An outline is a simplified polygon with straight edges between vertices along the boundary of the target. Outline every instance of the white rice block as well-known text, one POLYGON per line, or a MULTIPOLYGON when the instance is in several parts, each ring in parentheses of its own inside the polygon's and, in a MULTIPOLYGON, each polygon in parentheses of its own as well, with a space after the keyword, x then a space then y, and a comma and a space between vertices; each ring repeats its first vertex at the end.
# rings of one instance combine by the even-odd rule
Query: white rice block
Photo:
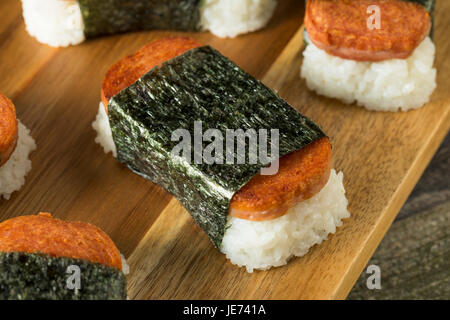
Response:
POLYGON ((277 0, 204 0, 201 12, 201 24, 204 29, 209 31, 219 37, 235 37, 240 34, 248 33, 263 28, 269 21, 273 14, 277 4, 277 0))
POLYGON ((427 36, 408 59, 395 59, 378 62, 361 62, 339 58, 329 54, 310 43, 303 52, 304 58, 300 76, 305 79, 309 89, 325 96, 338 99, 348 104, 355 103, 370 110, 383 111, 405 111, 419 108, 428 102, 436 86, 436 71, 433 67, 435 52, 435 46, 431 39, 427 36))
POLYGON ((342 225, 342 219, 351 216, 347 209, 348 202, 345 196, 345 190, 343 184, 343 174, 332 170, 329 180, 324 188, 317 194, 308 200, 301 202, 291 209, 283 216, 273 220, 265 221, 253 221, 232 217, 228 218, 228 228, 223 239, 221 250, 233 264, 246 267, 247 271, 251 273, 254 269, 267 270, 273 267, 277 267, 287 264, 290 258, 304 256, 311 247, 327 239, 328 235, 336 232, 336 228, 342 225))
POLYGON ((77 45, 85 40, 84 31, 84 25, 80 8, 77 0, 22 0, 23 14, 27 30, 34 37, 40 42, 55 47, 66 47, 70 45, 77 45))
POLYGON ((18 120, 18 139, 16 148, 9 159, 4 165, 0 167, 0 198, 9 199, 12 193, 19 190, 25 183, 25 178, 32 166, 31 161, 29 158, 29 154, 37 148, 34 140, 31 136, 30 131, 18 120))
POLYGON ((117 152, 115 144, 113 139, 108 116, 106 113, 104 106, 102 102, 100 102, 99 109, 95 120, 92 124, 93 129, 97 132, 97 136, 95 142, 101 145, 103 149, 106 154, 110 152, 116 159, 117 155, 117 152))

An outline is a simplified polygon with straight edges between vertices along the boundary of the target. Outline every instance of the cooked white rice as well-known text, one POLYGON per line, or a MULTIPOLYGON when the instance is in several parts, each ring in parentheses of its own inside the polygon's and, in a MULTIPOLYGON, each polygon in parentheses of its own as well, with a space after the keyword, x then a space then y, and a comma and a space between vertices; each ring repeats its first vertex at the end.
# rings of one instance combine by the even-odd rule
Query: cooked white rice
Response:
POLYGON ((263 28, 271 18, 276 7, 277 0, 205 0, 201 12, 201 24, 205 30, 209 30, 218 37, 234 37, 240 34, 251 32, 263 28))
POLYGON ((294 256, 300 257, 306 254, 311 247, 327 239, 329 233, 336 233, 336 228, 342 225, 341 220, 350 216, 347 207, 348 202, 345 196, 345 190, 343 184, 343 174, 332 171, 328 183, 318 194, 292 208, 283 216, 273 220, 259 222, 230 217, 228 221, 229 226, 223 239, 221 250, 233 264, 246 267, 247 271, 251 273, 254 269, 265 270, 287 264, 288 260, 294 256))
POLYGON ((36 37, 38 41, 55 47, 66 47, 70 45, 77 45, 85 40, 84 31, 84 25, 80 8, 77 0, 22 0, 23 14, 27 30, 32 36, 36 37))
POLYGON ((9 159, 0 169, 0 198, 9 199, 12 193, 19 190, 25 183, 25 177, 31 169, 31 161, 29 158, 29 154, 37 148, 34 140, 31 136, 29 131, 19 120, 18 125, 18 139, 16 148, 9 159))
MULTIPOLYGON (((85 40, 83 17, 77 0, 22 0, 23 8, 23 14, 28 32, 40 42, 56 47, 66 47, 70 45, 77 45, 85 40)), ((214 34, 220 37, 234 37, 240 34, 254 31, 265 26, 272 16, 277 2, 276 0, 204 0, 201 10, 201 15, 200 22, 204 30, 209 30, 214 34)))
POLYGON ((124 255, 122 254, 120 254, 122 262, 122 273, 123 271, 124 275, 128 275, 130 272, 130 268, 128 264, 124 255))
POLYGON ((110 126, 109 120, 102 102, 100 102, 99 109, 95 120, 92 124, 92 126, 97 133, 97 138, 96 136, 95 142, 99 144, 103 147, 104 152, 107 153, 111 152, 114 157, 117 157, 117 152, 115 144, 113 140, 112 134, 110 126))
POLYGON ((428 36, 415 50, 408 59, 396 59, 379 62, 361 62, 343 59, 329 54, 310 43, 303 52, 304 58, 301 70, 301 77, 305 78, 308 88, 322 95, 341 100, 346 103, 350 104, 355 102, 359 105, 371 110, 384 111, 405 111, 419 108, 428 102, 436 86, 436 71, 433 67, 435 52, 434 44, 428 36))

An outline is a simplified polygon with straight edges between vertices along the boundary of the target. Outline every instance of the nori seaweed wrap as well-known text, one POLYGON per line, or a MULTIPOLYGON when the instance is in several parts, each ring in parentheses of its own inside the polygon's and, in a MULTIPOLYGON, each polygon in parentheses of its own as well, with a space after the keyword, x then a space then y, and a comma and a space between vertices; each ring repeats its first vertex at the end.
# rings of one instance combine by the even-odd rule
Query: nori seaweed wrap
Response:
POLYGON ((126 279, 122 269, 122 259, 118 250, 110 238, 100 229, 90 224, 79 222, 68 222, 56 219, 46 212, 38 215, 17 217, 0 223, 0 300, 73 300, 126 299, 126 279))
POLYGON ((13 252, 0 253, 0 300, 119 300, 127 299, 125 275, 118 269, 83 260, 58 257, 52 257, 48 255, 13 252), (71 277, 75 272, 79 272, 80 279, 79 283, 80 287, 70 287, 71 277))
MULTIPOLYGON (((192 148, 188 155, 179 155, 172 152, 180 140, 172 140, 172 134, 178 130, 187 130, 190 134, 195 131, 196 123, 201 122, 203 132, 213 129, 218 129, 225 138, 228 130, 268 130, 277 129, 279 133, 279 158, 298 150, 326 136, 318 126, 295 110, 274 92, 245 72, 228 59, 209 46, 205 46, 193 49, 152 69, 135 83, 109 99, 108 111, 110 124, 118 159, 136 173, 160 185, 179 200, 208 235, 219 249, 225 232, 230 202, 234 194, 250 181, 252 177, 277 158, 261 159, 256 153, 261 144, 256 149, 246 148, 246 141, 235 141, 236 150, 243 146, 246 152, 245 159, 258 158, 257 163, 234 164, 224 163, 209 164, 205 161, 188 161, 188 159, 202 159, 202 155, 197 148, 192 148)), ((201 150, 209 147, 207 141, 201 141, 201 150)), ((227 159, 225 147, 218 158, 227 159)), ((267 145, 272 145, 276 142, 271 138, 267 145)))
POLYGON ((197 31, 201 30, 200 23, 200 8, 201 0, 93 0, 78 0, 80 6, 84 24, 84 31, 86 38, 131 31, 159 29, 168 30, 197 31))

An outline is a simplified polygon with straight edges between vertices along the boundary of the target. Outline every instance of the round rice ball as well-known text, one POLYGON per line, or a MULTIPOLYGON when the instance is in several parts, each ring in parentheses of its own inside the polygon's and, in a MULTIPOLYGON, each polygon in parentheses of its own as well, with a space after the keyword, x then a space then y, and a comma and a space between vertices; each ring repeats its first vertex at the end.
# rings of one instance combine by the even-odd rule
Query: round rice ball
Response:
POLYGON ((37 148, 34 140, 31 136, 30 131, 18 120, 18 139, 16 148, 9 159, 4 165, 0 167, 0 198, 9 199, 12 193, 19 190, 25 183, 25 177, 31 169, 31 161, 29 158, 29 154, 37 148))
POLYGON ((22 0, 23 14, 26 25, 27 31, 40 42, 56 47, 66 47, 70 45, 77 45, 85 40, 84 31, 84 26, 81 11, 77 0, 22 0))

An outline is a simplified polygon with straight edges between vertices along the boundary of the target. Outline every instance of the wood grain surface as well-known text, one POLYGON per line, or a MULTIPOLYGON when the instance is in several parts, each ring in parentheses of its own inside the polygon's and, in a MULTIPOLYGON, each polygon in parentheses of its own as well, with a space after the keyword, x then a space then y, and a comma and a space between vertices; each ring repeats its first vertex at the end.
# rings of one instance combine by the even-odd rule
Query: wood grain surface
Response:
POLYGON ((352 290, 348 298, 358 300, 365 299, 382 299, 386 300, 393 299, 450 299, 450 253, 448 249, 450 245, 450 200, 431 209, 394 223, 369 263, 369 265, 375 265, 380 268, 381 280, 381 288, 374 290, 369 290, 366 283, 369 275, 363 273, 352 290))
POLYGON ((90 128, 99 104, 101 82, 106 71, 112 63, 154 39, 181 33, 163 32, 142 32, 97 39, 68 49, 56 49, 41 45, 27 35, 20 14, 20 1, 2 0, 0 7, 0 89, 15 102, 20 119, 30 128, 39 148, 32 154, 33 168, 24 187, 8 201, 0 200, 0 220, 41 211, 51 212, 58 218, 91 222, 105 230, 127 257, 131 267, 128 290, 131 299, 207 299, 212 298, 257 299, 337 299, 345 298, 447 132, 449 128, 450 95, 447 84, 450 80, 450 42, 446 33, 450 25, 450 18, 445 14, 450 8, 450 2, 439 1, 437 11, 435 37, 437 48, 438 88, 427 107, 406 113, 376 113, 318 96, 308 91, 303 80, 298 79, 301 60, 303 3, 295 0, 281 1, 274 19, 264 30, 234 39, 219 39, 208 33, 188 34, 204 43, 212 45, 253 75, 275 89, 296 108, 320 124, 330 137, 334 146, 334 167, 343 171, 352 217, 327 241, 311 250, 305 257, 294 259, 285 267, 251 274, 230 264, 212 245, 205 235, 176 200, 159 187, 133 174, 94 143, 95 132, 90 128))
POLYGON ((394 223, 366 266, 376 265, 380 267, 381 277, 381 288, 376 290, 369 290, 366 284, 368 279, 372 273, 368 274, 365 267, 347 299, 441 299, 450 300, 450 254, 448 250, 450 239, 450 134, 445 139, 399 213, 394 223))

